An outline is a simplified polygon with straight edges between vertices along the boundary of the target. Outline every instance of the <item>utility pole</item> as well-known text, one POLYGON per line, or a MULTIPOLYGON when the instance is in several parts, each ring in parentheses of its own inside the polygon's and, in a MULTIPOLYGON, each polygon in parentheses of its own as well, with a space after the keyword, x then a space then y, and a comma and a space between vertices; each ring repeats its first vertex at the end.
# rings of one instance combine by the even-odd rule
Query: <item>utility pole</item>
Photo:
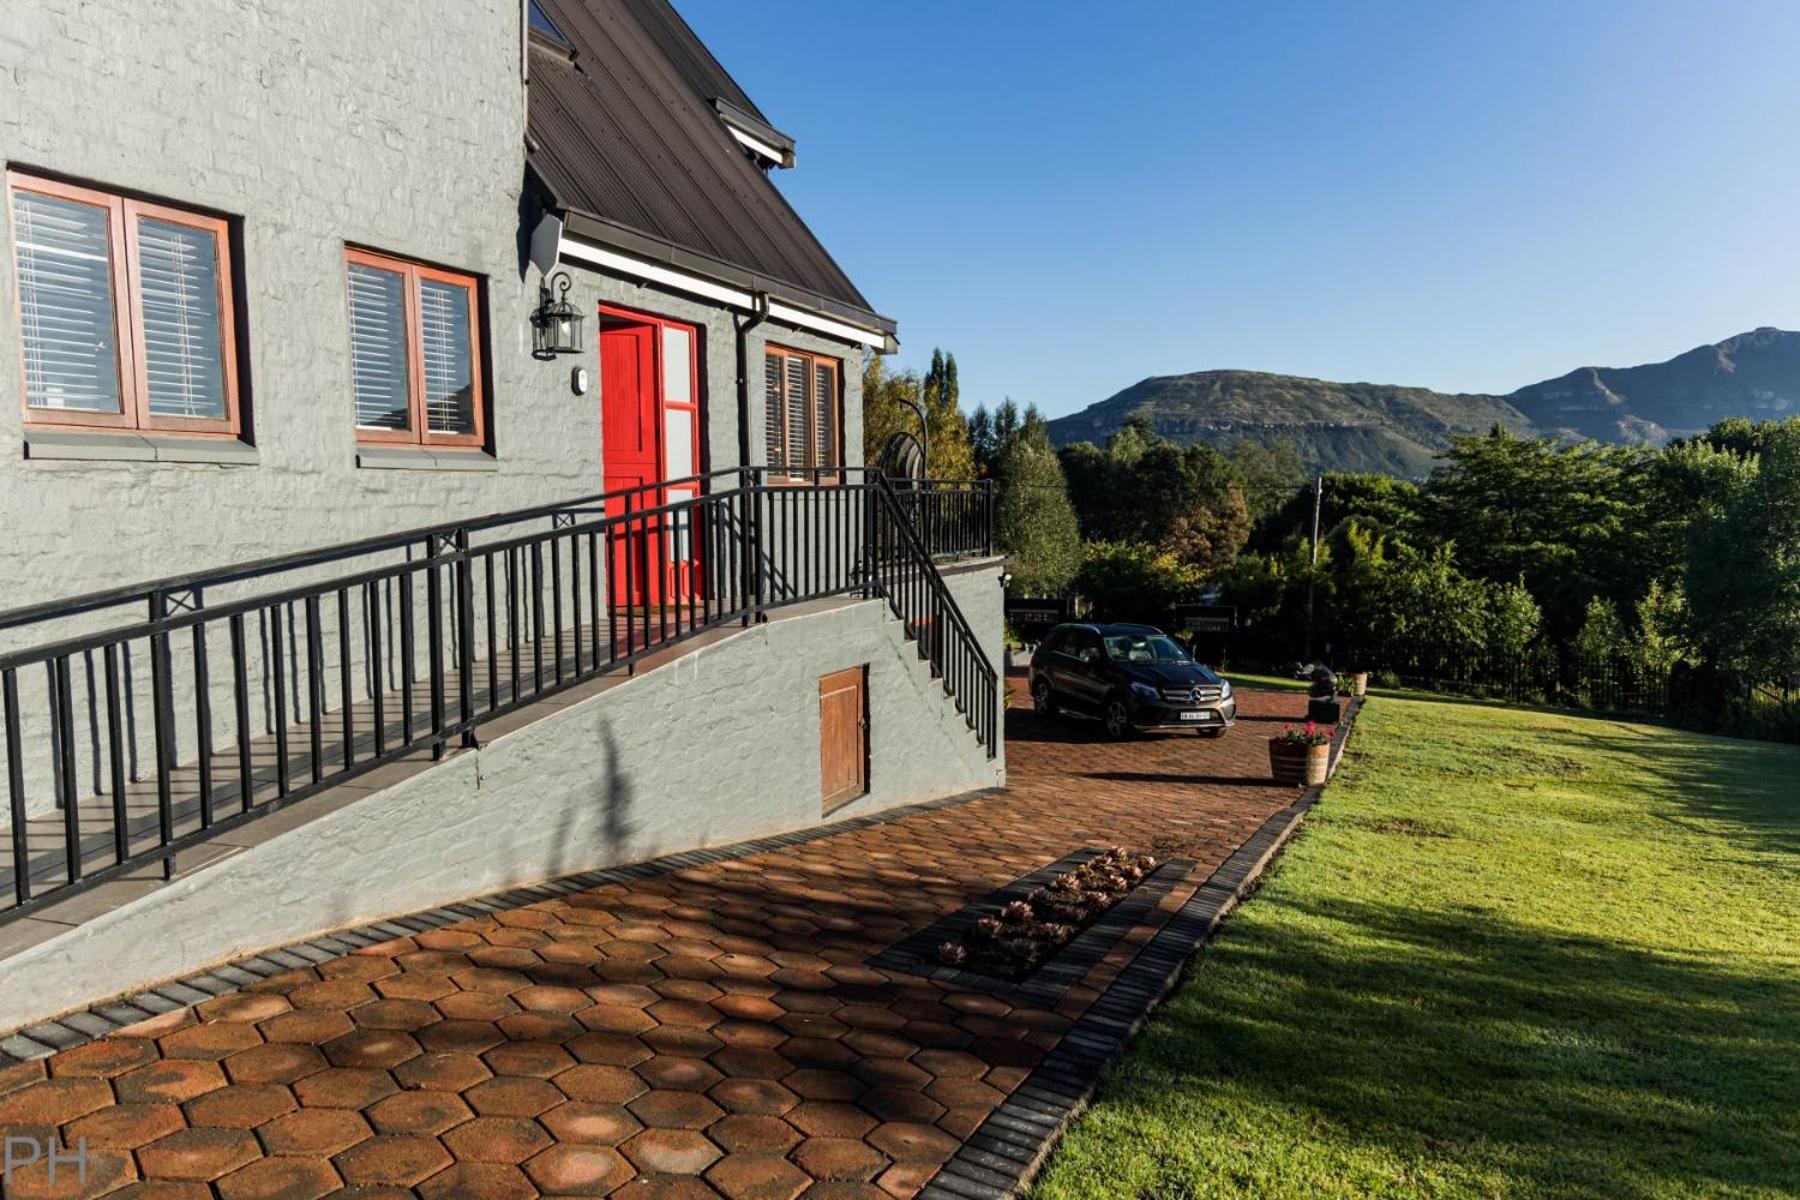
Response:
POLYGON ((1313 517, 1311 531, 1311 550, 1306 609, 1306 625, 1305 658, 1307 665, 1311 666, 1313 654, 1314 591, 1316 571, 1319 554, 1323 474, 1315 477, 1313 517))

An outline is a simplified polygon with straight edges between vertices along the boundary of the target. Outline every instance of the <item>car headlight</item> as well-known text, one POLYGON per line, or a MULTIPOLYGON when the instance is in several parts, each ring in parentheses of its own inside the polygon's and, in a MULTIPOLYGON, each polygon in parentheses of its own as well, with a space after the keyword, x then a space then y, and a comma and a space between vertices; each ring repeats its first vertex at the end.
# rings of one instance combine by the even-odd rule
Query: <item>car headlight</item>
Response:
POLYGON ((1233 688, 1229 681, 1221 679, 1221 699, 1229 699, 1233 693, 1233 688))
POLYGON ((1160 701, 1160 694, 1157 689, 1149 685, 1137 682, 1131 682, 1130 687, 1133 694, 1141 699, 1152 701, 1160 701))

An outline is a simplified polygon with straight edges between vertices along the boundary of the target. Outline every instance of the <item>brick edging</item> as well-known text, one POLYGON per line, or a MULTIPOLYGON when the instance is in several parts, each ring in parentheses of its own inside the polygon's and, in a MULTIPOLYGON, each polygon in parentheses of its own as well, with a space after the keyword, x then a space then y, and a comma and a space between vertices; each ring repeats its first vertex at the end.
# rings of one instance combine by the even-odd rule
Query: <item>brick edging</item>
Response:
POLYGON ((369 946, 591 888, 652 878, 697 866, 729 861, 864 829, 913 815, 951 807, 1004 791, 999 788, 983 788, 932 800, 895 806, 873 813, 729 845, 672 854, 625 866, 583 872, 323 934, 236 959, 194 975, 160 983, 145 990, 81 1008, 0 1035, 0 1069, 44 1057, 96 1039, 155 1016, 236 991, 284 971, 315 966, 369 946))
MULTIPOLYGON (((1210 939, 1228 914, 1254 890, 1268 866, 1291 839, 1323 792, 1323 785, 1307 789, 1294 803, 1272 816, 1216 869, 1070 1028, 1058 1044, 963 1144, 918 1194, 919 1200, 1003 1200, 1016 1194, 1033 1179, 1069 1124, 1091 1101, 1103 1070, 1122 1053, 1187 971, 1196 951, 1210 939)), ((1334 775, 1362 701, 1353 698, 1333 740, 1329 772, 1334 775)))

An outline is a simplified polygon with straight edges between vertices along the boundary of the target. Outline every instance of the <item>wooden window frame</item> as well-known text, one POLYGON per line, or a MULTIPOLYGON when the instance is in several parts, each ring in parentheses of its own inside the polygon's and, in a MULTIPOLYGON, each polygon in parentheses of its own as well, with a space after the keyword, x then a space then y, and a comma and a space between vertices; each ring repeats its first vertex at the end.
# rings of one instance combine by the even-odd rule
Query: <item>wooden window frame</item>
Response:
MULTIPOLYGON (((6 178, 9 225, 12 233, 16 280, 19 276, 14 195, 21 191, 63 199, 98 207, 107 211, 120 409, 115 413, 93 413, 32 407, 27 382, 21 377, 21 401, 27 426, 41 429, 124 430, 236 439, 242 438, 233 265, 229 222, 215 216, 9 169, 6 178), (226 408, 225 418, 189 417, 155 414, 150 411, 142 304, 139 297, 138 217, 146 217, 207 232, 213 237, 218 268, 222 384, 226 408)), ((15 285, 14 314, 20 334, 21 363, 24 357, 23 288, 15 285)))
MULTIPOLYGON (((765 357, 800 359, 805 362, 809 393, 805 424, 809 449, 816 444, 816 409, 811 392, 819 367, 829 368, 832 376, 832 402, 835 412, 833 453, 835 461, 829 464, 800 464, 803 475, 779 474, 773 464, 769 464, 770 483, 797 486, 839 482, 844 466, 844 395, 842 359, 827 355, 769 343, 765 347, 765 357)), ((791 423, 784 419, 779 430, 785 464, 783 470, 792 465, 789 442, 791 423)), ((785 418, 787 372, 783 369, 777 376, 782 380, 785 418)), ((766 425, 769 409, 765 384, 764 412, 766 425)))
MULTIPOLYGON (((479 277, 434 267, 416 261, 354 247, 345 247, 346 315, 349 311, 348 267, 353 263, 402 275, 404 282, 409 429, 401 430, 380 429, 354 425, 358 443, 480 448, 486 445, 484 366, 479 277), (467 289, 473 431, 465 434, 434 433, 430 430, 426 405, 423 357, 423 328, 421 281, 431 280, 467 289)), ((353 390, 352 418, 355 422, 353 390)))

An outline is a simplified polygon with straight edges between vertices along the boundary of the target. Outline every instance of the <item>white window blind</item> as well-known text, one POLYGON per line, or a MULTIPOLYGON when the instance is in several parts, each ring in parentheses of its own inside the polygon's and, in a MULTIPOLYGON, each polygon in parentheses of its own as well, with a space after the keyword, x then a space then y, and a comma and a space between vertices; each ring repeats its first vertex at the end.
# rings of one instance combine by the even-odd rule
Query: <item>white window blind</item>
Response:
POLYGON ((467 434, 475 432, 470 324, 471 296, 467 287, 425 278, 420 283, 423 365, 427 428, 434 433, 467 434))
POLYGON ((144 373, 149 409, 153 415, 220 420, 228 417, 221 338, 222 330, 217 244, 212 232, 141 216, 136 223, 137 289, 143 332, 144 373))
POLYGON ((27 403, 32 408, 116 414, 121 408, 118 345, 113 289, 109 212, 105 208, 21 190, 12 193, 27 403))
POLYGON ((836 372, 826 363, 814 362, 814 374, 813 409, 815 416, 813 465, 821 467, 833 467, 837 465, 836 392, 836 372))
POLYGON ((796 356, 789 356, 784 359, 787 428, 788 466, 791 470, 812 465, 808 447, 808 361, 796 356))
POLYGON ((348 267, 353 382, 357 425, 368 429, 409 430, 410 389, 407 356, 405 278, 401 274, 354 262, 348 267))
POLYGON ((766 460, 769 467, 779 469, 787 467, 783 436, 786 419, 782 391, 782 356, 768 353, 765 357, 765 379, 766 399, 765 422, 766 460))

